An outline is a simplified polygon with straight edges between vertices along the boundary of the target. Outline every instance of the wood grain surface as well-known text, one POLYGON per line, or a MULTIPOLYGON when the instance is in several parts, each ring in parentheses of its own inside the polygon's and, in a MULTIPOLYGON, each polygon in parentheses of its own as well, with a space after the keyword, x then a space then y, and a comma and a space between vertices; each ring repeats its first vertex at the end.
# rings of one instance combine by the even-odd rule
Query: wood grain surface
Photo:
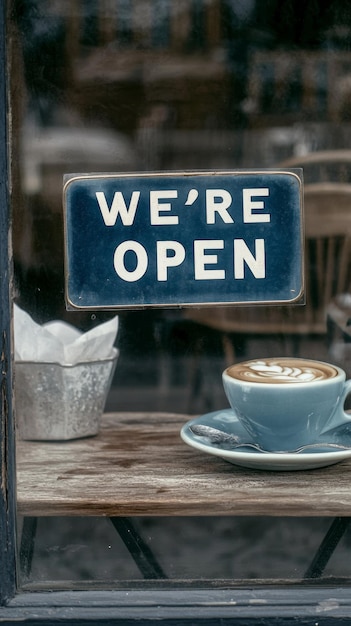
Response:
POLYGON ((179 431, 190 416, 170 413, 110 413, 103 416, 99 436, 69 442, 55 443, 19 441, 17 445, 17 494, 19 514, 28 516, 163 516, 256 515, 279 516, 351 516, 351 460, 322 469, 292 472, 269 472, 240 468, 217 457, 205 454, 186 445, 180 438, 179 431))

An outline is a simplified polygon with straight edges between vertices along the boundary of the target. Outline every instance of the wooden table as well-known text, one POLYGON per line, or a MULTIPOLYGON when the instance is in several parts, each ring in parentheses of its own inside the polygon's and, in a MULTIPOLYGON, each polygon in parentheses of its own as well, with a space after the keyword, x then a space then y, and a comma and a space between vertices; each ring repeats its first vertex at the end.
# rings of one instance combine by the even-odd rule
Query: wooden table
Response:
POLYGON ((257 471, 238 467, 217 457, 205 454, 186 445, 180 438, 179 431, 190 416, 176 414, 110 413, 103 416, 100 433, 95 437, 56 443, 20 441, 17 447, 17 468, 18 510, 21 515, 52 516, 142 516, 249 515, 286 516, 351 516, 351 460, 322 469, 293 472, 257 471))
POLYGON ((238 467, 214 456, 207 455, 188 446, 180 439, 179 430, 191 416, 169 413, 110 413, 103 416, 99 436, 67 442, 18 442, 17 463, 18 513, 31 520, 41 516, 108 516, 114 520, 145 516, 219 516, 223 515, 268 516, 327 516, 336 517, 330 542, 335 543, 344 531, 351 515, 351 460, 322 469, 293 472, 257 471, 238 467))

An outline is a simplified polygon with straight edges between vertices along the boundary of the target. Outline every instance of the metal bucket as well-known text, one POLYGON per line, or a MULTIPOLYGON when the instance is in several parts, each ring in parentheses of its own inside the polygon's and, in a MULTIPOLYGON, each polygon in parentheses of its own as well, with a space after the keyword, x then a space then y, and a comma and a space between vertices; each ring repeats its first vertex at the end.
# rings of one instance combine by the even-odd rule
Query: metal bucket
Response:
POLYGON ((111 384, 119 352, 114 347, 112 356, 106 359, 79 363, 75 365, 63 365, 55 363, 16 361, 15 366, 15 406, 19 438, 26 440, 66 440, 96 435, 99 429, 99 423, 111 384))

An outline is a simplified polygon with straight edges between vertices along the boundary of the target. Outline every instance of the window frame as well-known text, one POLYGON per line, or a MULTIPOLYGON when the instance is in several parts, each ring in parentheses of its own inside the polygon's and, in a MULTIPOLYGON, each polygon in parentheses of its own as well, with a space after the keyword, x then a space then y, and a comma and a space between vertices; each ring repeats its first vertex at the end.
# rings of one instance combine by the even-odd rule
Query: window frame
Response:
POLYGON ((129 625, 138 620, 138 625, 149 624, 155 621, 174 626, 184 624, 243 624, 247 625, 280 623, 293 624, 317 623, 326 626, 342 622, 351 615, 351 595, 347 586, 281 586, 237 585, 230 589, 203 589, 191 585, 181 588, 175 585, 173 589, 159 583, 153 587, 148 584, 138 589, 107 591, 88 591, 18 592, 16 586, 16 529, 15 430, 12 398, 13 392, 13 346, 12 301, 13 291, 11 241, 10 182, 10 134, 8 130, 11 115, 7 83, 6 49, 7 45, 6 12, 11 1, 0 0, 0 41, 2 62, 0 66, 0 231, 1 235, 0 256, 0 273, 1 373, 0 444, 0 622, 4 624, 17 623, 47 624, 64 623, 77 625, 91 623, 129 625))
POLYGON ((0 67, 0 232, 1 236, 0 253, 0 304, 1 342, 1 394, 0 417, 0 565, 0 605, 14 594, 16 581, 15 500, 15 442, 12 400, 13 343, 11 317, 12 309, 11 303, 12 279, 11 231, 9 185, 8 123, 6 43, 5 27, 6 21, 5 0, 1 0, 0 7, 0 44, 1 48, 0 57, 3 61, 0 67))

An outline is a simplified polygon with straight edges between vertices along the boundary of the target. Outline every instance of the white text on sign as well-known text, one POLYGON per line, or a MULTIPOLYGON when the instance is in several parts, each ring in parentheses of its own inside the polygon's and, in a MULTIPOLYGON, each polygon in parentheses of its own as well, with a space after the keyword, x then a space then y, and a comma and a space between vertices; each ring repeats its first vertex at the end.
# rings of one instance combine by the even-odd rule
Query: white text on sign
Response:
MULTIPOLYGON (((194 239, 191 253, 194 260, 194 280, 224 280, 228 277, 222 260, 227 252, 225 239, 194 239)), ((125 282, 136 282, 146 274, 149 266, 149 252, 140 242, 133 240, 125 240, 115 248, 113 263, 116 274, 125 282), (126 263, 126 255, 134 254, 134 262, 132 270, 126 263)), ((264 280, 266 273, 265 242, 263 238, 255 238, 254 243, 254 251, 250 249, 242 238, 232 240, 231 252, 232 256, 231 271, 232 278, 240 280, 245 278, 245 270, 247 266, 255 278, 264 280)), ((121 191, 115 191, 110 207, 103 191, 96 192, 96 198, 105 227, 115 227, 119 218, 123 227, 132 227, 137 217, 141 192, 134 189, 128 203, 121 191)), ((178 191, 174 189, 150 190, 148 200, 150 226, 182 226, 187 217, 177 213, 172 202, 178 199, 178 191)), ((206 224, 215 225, 219 222, 232 226, 238 218, 232 196, 227 189, 206 189, 203 207, 206 224)), ((171 268, 176 268, 183 264, 189 251, 178 240, 157 240, 154 252, 156 259, 156 281, 163 282, 168 280, 171 268)), ((260 188, 243 188, 240 206, 242 223, 247 224, 270 223, 271 217, 263 198, 269 197, 269 187, 260 188)), ((197 189, 190 189, 184 206, 190 206, 195 203, 199 196, 197 189)))

